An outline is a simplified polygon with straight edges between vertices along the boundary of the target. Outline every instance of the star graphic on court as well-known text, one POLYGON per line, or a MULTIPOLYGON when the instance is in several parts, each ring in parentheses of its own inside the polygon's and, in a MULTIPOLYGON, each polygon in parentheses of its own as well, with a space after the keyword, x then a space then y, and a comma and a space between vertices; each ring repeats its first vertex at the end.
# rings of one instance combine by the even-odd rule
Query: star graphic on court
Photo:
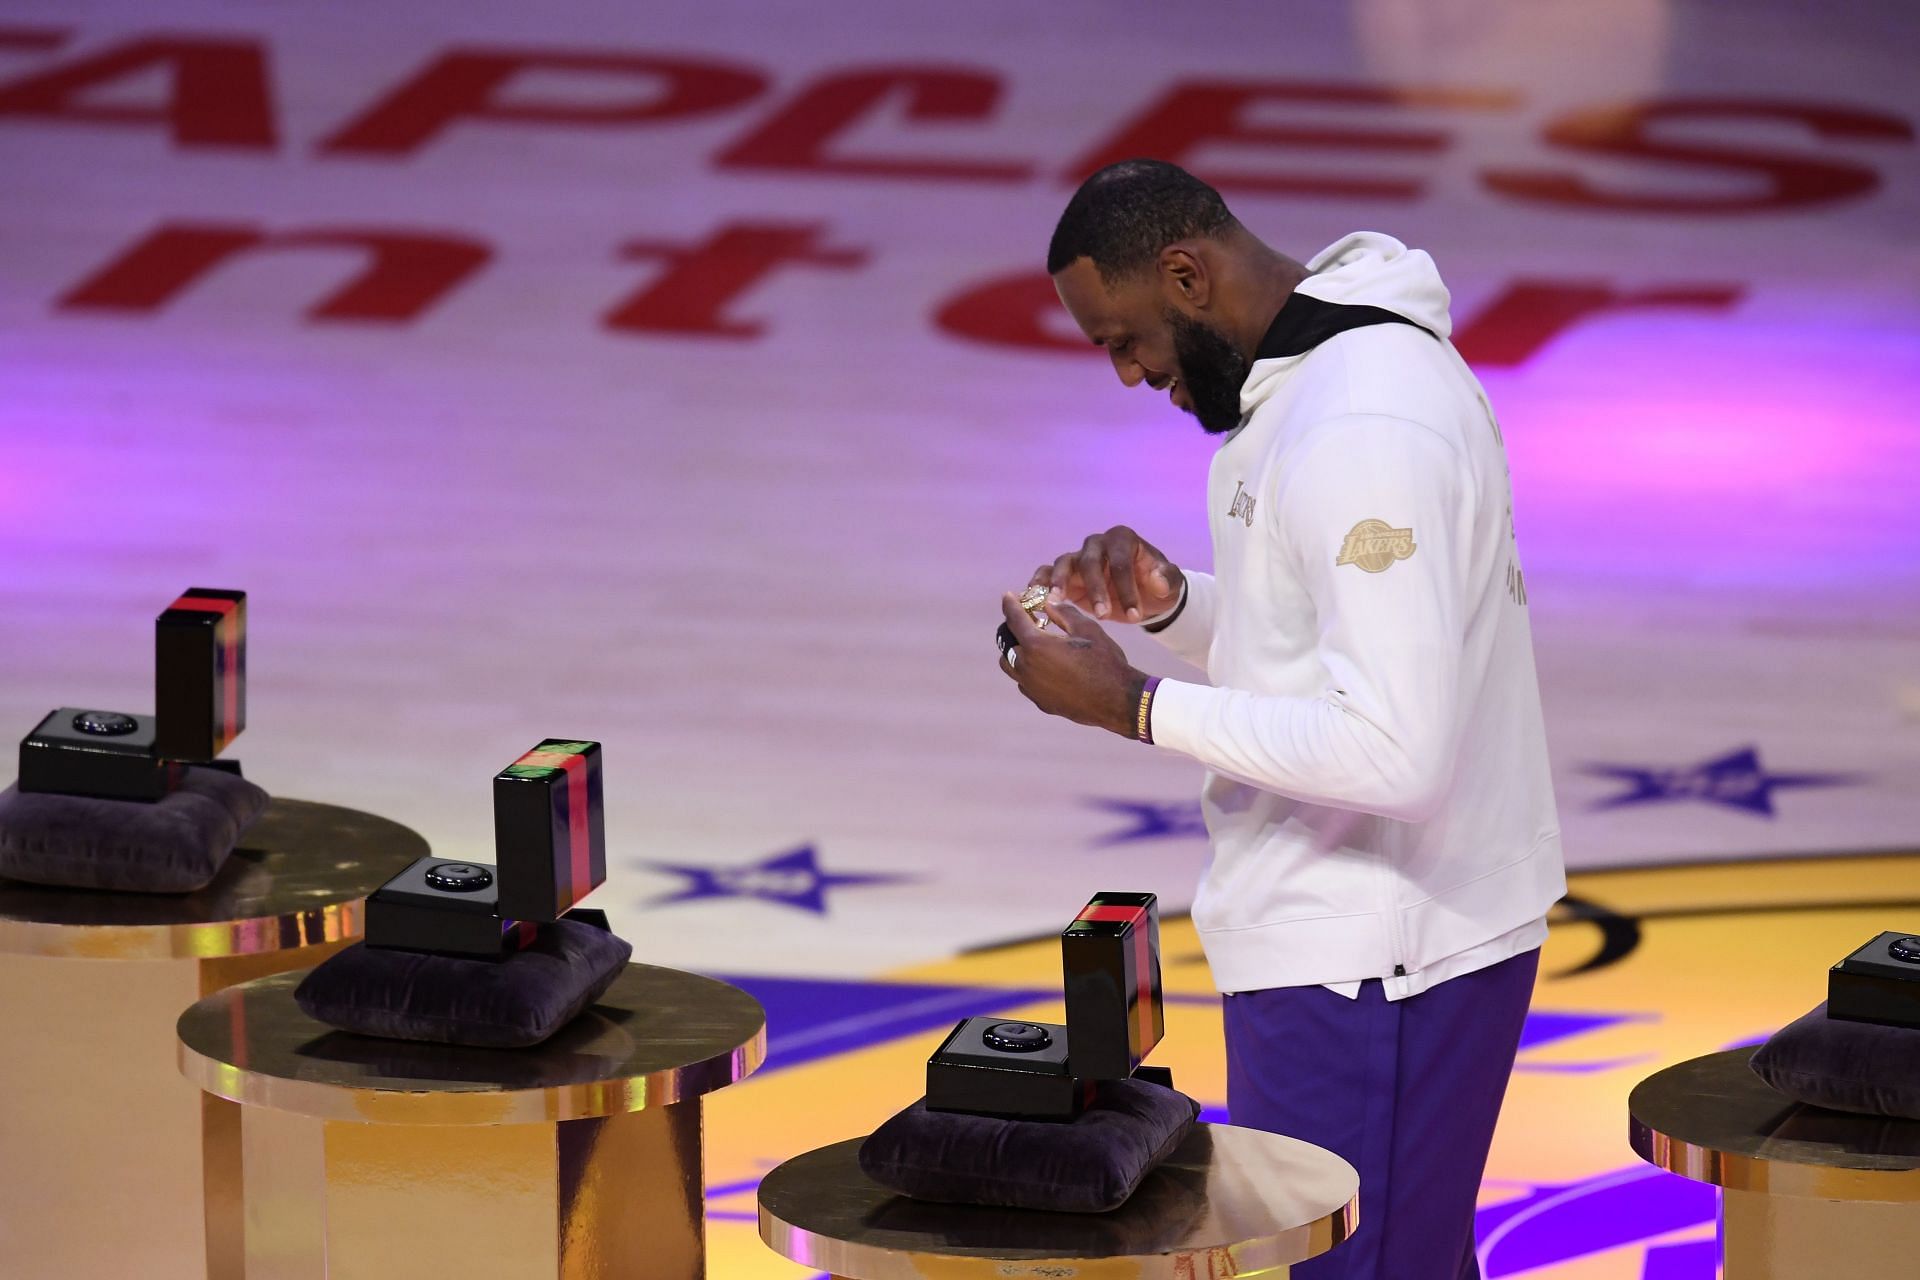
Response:
POLYGON ((1196 800, 1164 804, 1135 802, 1094 797, 1089 803, 1095 807, 1123 816, 1133 822, 1131 827, 1102 837, 1097 843, 1103 846, 1152 839, 1170 838, 1205 837, 1207 833, 1200 804, 1196 800))
POLYGON ((830 872, 820 867, 816 849, 808 843, 756 863, 738 866, 712 867, 670 863, 646 862, 644 866, 683 877, 687 882, 676 891, 647 901, 646 906, 660 906, 697 900, 739 898, 764 901, 824 915, 828 912, 827 893, 834 889, 908 882, 918 877, 891 874, 830 872))
POLYGON ((1628 783, 1628 789, 1592 805, 1597 810, 1670 801, 1696 800, 1717 804, 1771 818, 1776 814, 1772 793, 1778 789, 1840 786, 1860 781, 1857 775, 1833 773, 1771 773, 1762 766, 1757 748, 1749 746, 1694 765, 1669 768, 1653 768, 1600 764, 1585 766, 1584 772, 1628 783))

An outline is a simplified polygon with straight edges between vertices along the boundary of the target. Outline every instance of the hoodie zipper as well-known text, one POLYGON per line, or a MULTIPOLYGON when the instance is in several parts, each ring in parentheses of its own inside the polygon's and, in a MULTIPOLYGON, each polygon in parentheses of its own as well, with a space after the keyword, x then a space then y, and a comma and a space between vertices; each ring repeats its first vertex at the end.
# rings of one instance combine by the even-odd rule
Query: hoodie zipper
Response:
POLYGON ((1386 919, 1392 972, 1382 983, 1405 979, 1407 975, 1404 961, 1405 955, 1391 866, 1383 859, 1379 865, 1384 884, 1384 897, 1386 905, 1386 919))

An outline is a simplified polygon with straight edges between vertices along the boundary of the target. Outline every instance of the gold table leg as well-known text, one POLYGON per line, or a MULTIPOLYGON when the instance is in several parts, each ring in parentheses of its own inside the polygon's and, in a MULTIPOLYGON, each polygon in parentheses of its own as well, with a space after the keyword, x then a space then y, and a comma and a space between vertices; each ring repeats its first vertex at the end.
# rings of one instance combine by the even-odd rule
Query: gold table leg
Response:
POLYGON ((142 1280, 202 1280, 207 1274, 202 1208, 203 1109, 199 1092, 178 1074, 174 1025, 181 1012, 203 995, 240 978, 313 965, 345 943, 219 960, 69 958, 0 953, 0 1005, 18 1033, 0 1037, 0 1181, 0 1270, 10 1280, 63 1280, 67 1277, 126 1275, 132 1259, 142 1280))
POLYGON ((207 1190, 206 1194, 207 1280, 326 1280, 325 1161, 322 1123, 298 1115, 251 1108, 206 1094, 207 1190))
POLYGON ((1920 1204, 1828 1200, 1723 1189, 1721 1205, 1723 1280, 1824 1280, 1844 1276, 1892 1276, 1907 1273, 1920 1253, 1920 1204))
POLYGON ((417 1126, 324 1121, 209 1099, 210 1106, 236 1108, 237 1127, 225 1116, 209 1124, 209 1168, 236 1171, 216 1204, 209 1180, 209 1255, 232 1260, 226 1272, 209 1272, 210 1280, 415 1280, 428 1273, 501 1280, 700 1280, 704 1275, 700 1099, 609 1117, 547 1124, 417 1126))

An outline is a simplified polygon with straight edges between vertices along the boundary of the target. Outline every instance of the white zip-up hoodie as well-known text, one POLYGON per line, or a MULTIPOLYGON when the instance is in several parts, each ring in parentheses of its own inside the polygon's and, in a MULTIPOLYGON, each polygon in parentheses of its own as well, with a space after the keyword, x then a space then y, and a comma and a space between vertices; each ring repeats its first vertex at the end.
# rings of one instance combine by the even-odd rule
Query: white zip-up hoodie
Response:
POLYGON ((1523 581, 1513 535, 1509 481, 1502 435, 1478 382, 1449 342, 1448 294, 1429 256, 1382 234, 1356 233, 1315 256, 1297 293, 1329 303, 1377 306, 1413 321, 1348 329, 1300 355, 1257 359, 1241 392, 1242 423, 1220 446, 1208 478, 1215 574, 1187 572, 1187 604, 1158 638, 1206 671, 1212 685, 1162 680, 1151 705, 1152 739, 1208 766, 1202 802, 1213 851, 1192 911, 1218 987, 1224 992, 1381 979, 1393 999, 1539 942, 1542 916, 1566 888, 1523 581))

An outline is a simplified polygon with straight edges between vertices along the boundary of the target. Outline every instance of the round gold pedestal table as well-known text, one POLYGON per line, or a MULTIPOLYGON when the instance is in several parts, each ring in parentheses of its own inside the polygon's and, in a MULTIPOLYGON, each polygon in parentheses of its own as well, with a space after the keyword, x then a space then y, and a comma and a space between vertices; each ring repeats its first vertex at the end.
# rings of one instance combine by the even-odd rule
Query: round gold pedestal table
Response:
POLYGON ((1088 1280, 1210 1280, 1217 1277, 1286 1277, 1292 1264, 1323 1254, 1348 1238, 1358 1224, 1358 1175, 1351 1165, 1330 1152, 1299 1140, 1245 1128, 1201 1124, 1119 1209, 1105 1214, 1070 1214, 930 1203, 902 1198, 869 1179, 858 1167, 859 1138, 820 1148, 783 1163, 762 1181, 758 1195, 761 1239, 782 1256, 845 1280, 977 1280, 1036 1277, 1088 1280))
POLYGON ((178 1021, 181 1072, 235 1114, 215 1159, 232 1173, 225 1194, 208 1201, 210 1280, 421 1280, 427 1276, 472 1280, 691 1280, 704 1275, 702 1096, 751 1074, 765 1057, 765 1014, 753 997, 723 982, 665 968, 632 963, 593 1006, 549 1040, 529 1049, 481 1049, 380 1039, 338 1032, 305 1016, 292 999, 300 974, 265 978, 217 993, 192 1006, 178 1021))
POLYGON ((240 981, 316 963, 361 934, 364 897, 429 848, 419 834, 375 815, 329 805, 275 798, 211 884, 190 895, 154 895, 51 888, 0 878, 0 1008, 8 1022, 0 1042, 0 1270, 8 1280, 137 1275, 143 1280, 199 1280, 207 1274, 202 1220, 203 1130, 223 1120, 176 1071, 174 1025, 180 1011, 204 995, 240 981))
POLYGON ((1723 1280, 1808 1280, 1913 1274, 1920 1251, 1920 1122, 1838 1112, 1794 1103, 1760 1080, 1750 1069, 1751 1047, 1691 1059, 1647 1077, 1629 1095, 1630 1141, 1635 1152, 1654 1166, 1720 1187, 1723 1280))

